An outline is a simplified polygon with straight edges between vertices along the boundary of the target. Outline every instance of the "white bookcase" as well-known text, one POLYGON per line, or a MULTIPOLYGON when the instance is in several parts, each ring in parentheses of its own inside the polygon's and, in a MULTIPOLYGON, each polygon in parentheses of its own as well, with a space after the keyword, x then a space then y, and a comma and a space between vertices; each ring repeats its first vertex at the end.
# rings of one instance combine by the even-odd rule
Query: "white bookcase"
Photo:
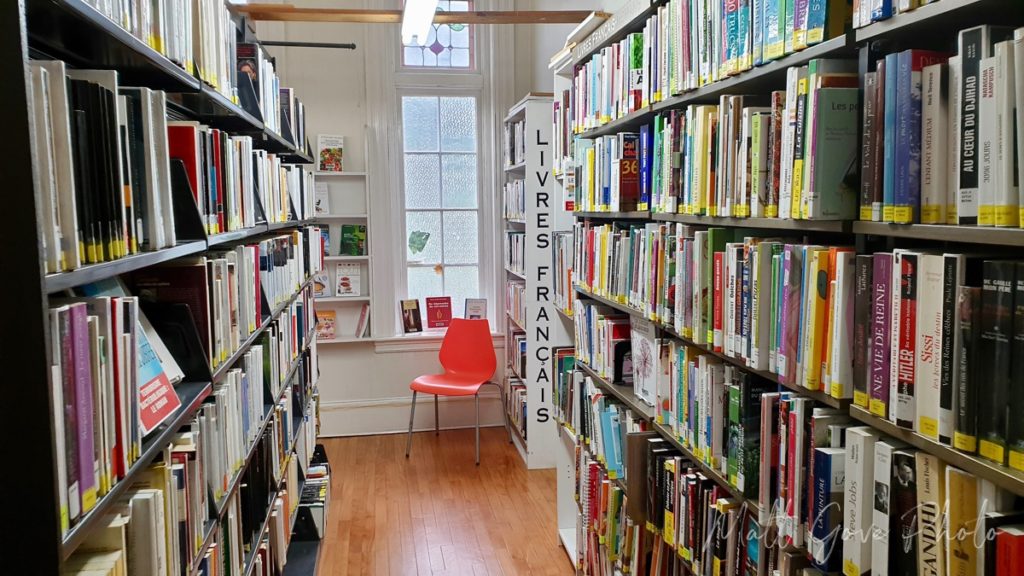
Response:
POLYGON ((324 268, 329 284, 328 295, 315 298, 317 311, 334 310, 336 321, 334 338, 318 340, 318 345, 334 345, 368 343, 373 343, 371 315, 375 307, 371 283, 373 267, 373 249, 369 242, 370 216, 368 173, 361 171, 325 172, 314 172, 318 193, 326 187, 328 202, 327 210, 316 214, 317 223, 329 232, 329 242, 325 249, 324 268), (363 255, 340 255, 342 228, 347 225, 363 225, 366 231, 366 249, 363 255), (337 272, 339 267, 357 267, 359 271, 359 285, 358 294, 341 296, 337 295, 337 272), (365 328, 362 335, 355 333, 365 309, 365 328))
MULTIPOLYGON (((523 211, 502 211, 504 225, 502 262, 505 294, 505 313, 502 318, 505 327, 508 368, 504 384, 510 418, 514 425, 514 442, 529 469, 551 468, 556 465, 559 439, 552 406, 553 367, 551 349, 571 345, 570 327, 559 319, 553 299, 552 233, 571 228, 571 214, 565 213, 553 199, 552 157, 550 153, 551 119, 551 94, 530 93, 511 108, 503 123, 505 153, 502 162, 505 184, 510 185, 518 180, 524 197, 523 211), (506 257, 511 249, 509 234, 523 234, 521 266, 510 266, 506 257), (520 356, 515 337, 520 334, 525 336, 526 372, 521 374, 516 365, 520 356), (522 288, 522 306, 511 306, 508 295, 512 284, 522 288), (525 400, 525 415, 513 413, 520 408, 515 396, 525 400)), ((505 189, 499 191, 504 208, 505 189)))

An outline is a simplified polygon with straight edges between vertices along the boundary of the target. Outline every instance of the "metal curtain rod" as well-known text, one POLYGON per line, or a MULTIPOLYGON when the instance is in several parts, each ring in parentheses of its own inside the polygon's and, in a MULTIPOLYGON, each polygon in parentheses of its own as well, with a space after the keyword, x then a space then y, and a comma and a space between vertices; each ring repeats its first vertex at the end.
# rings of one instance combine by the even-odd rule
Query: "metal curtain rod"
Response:
POLYGON ((341 43, 319 42, 276 41, 261 40, 260 43, 265 46, 292 47, 315 48, 343 49, 352 50, 356 49, 356 43, 341 43))

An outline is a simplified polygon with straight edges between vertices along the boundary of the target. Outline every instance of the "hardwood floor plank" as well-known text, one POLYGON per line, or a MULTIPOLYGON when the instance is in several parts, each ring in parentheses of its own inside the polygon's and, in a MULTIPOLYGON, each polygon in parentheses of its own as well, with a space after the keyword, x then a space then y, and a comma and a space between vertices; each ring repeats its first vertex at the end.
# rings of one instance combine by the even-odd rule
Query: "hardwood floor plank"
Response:
POLYGON ((333 468, 330 516, 319 563, 318 576, 351 576, 368 574, 438 576, 444 575, 465 576, 572 575, 572 567, 558 540, 556 528, 554 470, 527 471, 503 427, 481 429, 481 464, 475 466, 473 429, 414 434, 410 459, 405 459, 405 434, 321 440, 333 468))

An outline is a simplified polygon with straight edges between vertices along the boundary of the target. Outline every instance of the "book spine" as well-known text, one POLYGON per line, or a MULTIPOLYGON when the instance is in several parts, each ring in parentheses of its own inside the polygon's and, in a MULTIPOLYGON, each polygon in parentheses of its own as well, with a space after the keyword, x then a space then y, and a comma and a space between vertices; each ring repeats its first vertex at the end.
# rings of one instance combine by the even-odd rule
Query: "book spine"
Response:
POLYGON ((1006 454, 1006 428, 1010 378, 1009 370, 1011 349, 1010 342, 1013 332, 1013 292, 1015 269, 1014 263, 1005 261, 984 261, 983 266, 983 278, 980 341, 980 383, 986 383, 984 394, 979 394, 980 402, 978 408, 978 451, 981 456, 1001 464, 1005 464, 1006 454))
POLYGON ((873 263, 873 292, 871 326, 870 386, 869 409, 873 415, 883 418, 888 418, 889 402, 890 349, 890 334, 892 254, 886 253, 874 254, 873 263))
POLYGON ((996 92, 998 133, 996 151, 995 197, 993 211, 993 224, 998 227, 1018 227, 1020 223, 1019 216, 1019 193, 1017 156, 1018 138, 1016 132, 1016 120, 1015 71, 1014 50, 1010 41, 998 42, 995 47, 996 61, 996 92))
POLYGON ((899 286, 900 292, 898 314, 898 348, 896 361, 897 369, 897 385, 896 422, 899 427, 914 428, 916 408, 915 372, 916 362, 917 300, 918 296, 917 285, 919 273, 918 268, 920 256, 912 252, 902 252, 898 258, 899 264, 899 286))
POLYGON ((939 406, 939 414, 938 437, 940 442, 950 446, 955 426, 955 396, 958 365, 957 345, 960 335, 957 329, 957 289, 963 283, 964 269, 964 256, 957 254, 944 254, 943 259, 942 279, 940 343, 939 406))
POLYGON ((1016 117, 1015 132, 1017 136, 1016 149, 1016 157, 1011 160, 1016 162, 1017 171, 1015 184, 1018 190, 1018 224, 1024 228, 1024 186, 1020 186, 1019 177, 1020 167, 1024 167, 1024 145, 1020 141, 1021 136, 1024 132, 1024 28, 1019 28, 1014 31, 1012 44, 1013 50, 1014 101, 1017 112, 1016 117))
POLYGON ((978 480, 972 475, 951 466, 946 468, 945 477, 946 482, 945 491, 948 499, 947 510, 947 528, 945 534, 947 550, 947 575, 977 575, 978 552, 979 548, 974 539, 979 518, 978 489, 978 480))
MULTIPOLYGON (((1014 304, 1013 322, 1011 378, 1009 404, 1009 414, 1019 415, 1024 408, 1024 263, 1016 262, 1013 300, 1014 304)), ((1018 416, 1008 419, 1007 440, 1009 465, 1016 470, 1024 470, 1024 420, 1018 416)))
POLYGON ((924 68, 922 72, 921 167, 921 196, 920 221, 924 224, 944 224, 946 220, 946 178, 947 170, 944 164, 947 158, 948 80, 947 66, 943 64, 934 64, 924 68))
POLYGON ((998 107, 996 96, 996 81, 997 59, 993 57, 981 59, 979 72, 978 123, 977 135, 978 139, 978 183, 977 226, 994 226, 994 209, 997 183, 996 176, 996 150, 999 138, 998 107))
POLYGON ((861 181, 859 215, 859 219, 863 221, 872 221, 872 202, 874 195, 873 185, 875 180, 870 176, 874 169, 874 148, 877 144, 875 137, 876 108, 875 103, 877 87, 877 72, 867 72, 864 77, 863 119, 861 145, 861 181))
POLYGON ((920 90, 917 90, 915 100, 913 63, 915 56, 913 49, 897 53, 896 115, 893 208, 892 222, 904 224, 915 222, 920 191, 919 171, 920 163, 920 115, 921 109, 920 90))
POLYGON ((808 521, 812 524, 810 546, 814 565, 821 571, 834 573, 841 569, 842 552, 838 548, 842 533, 842 505, 844 490, 845 464, 845 450, 815 449, 814 464, 814 510, 808 521))
POLYGON ((959 169, 957 203, 957 223, 961 225, 977 225, 979 213, 979 146, 980 64, 983 57, 988 57, 988 35, 986 27, 980 26, 960 31, 958 41, 958 53, 960 57, 961 80, 958 89, 960 111, 959 152, 959 169))
POLYGON ((894 448, 891 443, 878 440, 875 444, 874 457, 874 506, 872 512, 872 527, 875 531, 873 541, 871 545, 871 568, 870 573, 877 575, 889 574, 892 567, 890 563, 890 547, 894 539, 899 537, 890 530, 895 523, 891 521, 891 513, 894 502, 892 490, 892 461, 894 448))
POLYGON ((961 116, 960 100, 961 96, 960 85, 962 76, 961 57, 957 55, 949 58, 948 63, 948 84, 947 132, 945 168, 946 189, 945 224, 952 225, 958 224, 957 208, 959 195, 961 116))
POLYGON ((853 315, 853 401, 855 405, 867 409, 869 405, 870 372, 872 347, 871 328, 873 289, 873 255, 856 255, 853 301, 854 310, 853 315))
POLYGON ((884 107, 883 135, 884 139, 883 146, 884 153, 882 171, 883 176, 882 205, 882 221, 892 222, 894 217, 897 151, 896 152, 898 127, 897 116, 897 110, 899 105, 898 92, 899 65, 898 60, 898 54, 894 53, 885 56, 884 107))
POLYGON ((93 380, 86 304, 75 304, 70 307, 72 352, 73 356, 75 413, 78 484, 81 501, 81 511, 83 515, 95 506, 97 499, 98 481, 97 483, 98 463, 95 457, 93 380))
POLYGON ((958 358, 958 369, 956 375, 955 415, 956 419, 952 445, 957 449, 973 454, 977 448, 977 411, 978 391, 974 388, 975 380, 980 378, 974 372, 980 371, 977 366, 980 341, 981 291, 980 287, 958 286, 956 329, 959 333, 958 346, 955 352, 958 358))
POLYGON ((725 252, 715 252, 713 256, 713 332, 713 351, 721 353, 724 349, 724 336, 723 327, 724 321, 723 317, 725 310, 725 294, 724 285, 726 281, 724 267, 725 252))
MULTIPOLYGON (((857 324, 854 313, 855 306, 856 260, 854 253, 847 251, 838 253, 836 258, 835 285, 833 291, 834 309, 829 323, 832 327, 830 338, 832 351, 829 363, 830 373, 830 393, 834 398, 845 399, 852 398, 854 387, 854 361, 859 349, 863 352, 863 340, 858 342, 856 332, 857 324)), ((861 329, 866 328, 861 322, 861 329)))
POLYGON ((845 455, 845 470, 843 518, 843 559, 842 572, 844 576, 864 576, 871 573, 872 543, 874 534, 873 527, 874 464, 875 444, 878 436, 869 426, 847 429, 847 443, 845 455))
POLYGON ((901 449, 892 452, 891 470, 890 519, 892 531, 889 537, 890 557, 889 574, 910 576, 918 573, 918 561, 917 534, 919 530, 917 523, 917 486, 915 470, 915 449, 901 449))
POLYGON ((942 322, 943 270, 943 256, 926 254, 919 258, 916 360, 915 373, 916 415, 914 422, 915 429, 919 434, 935 441, 939 440, 939 420, 942 322))
POLYGON ((867 176, 871 181, 872 196, 871 205, 871 221, 883 221, 884 195, 885 141, 886 121, 886 81, 887 77, 885 59, 877 61, 875 97, 874 101, 873 138, 873 155, 871 165, 872 170, 867 176))
POLYGON ((923 451, 916 453, 917 507, 917 544, 919 555, 917 574, 924 576, 945 576, 945 548, 944 533, 946 526, 944 517, 946 504, 944 495, 945 481, 945 464, 935 456, 923 451))

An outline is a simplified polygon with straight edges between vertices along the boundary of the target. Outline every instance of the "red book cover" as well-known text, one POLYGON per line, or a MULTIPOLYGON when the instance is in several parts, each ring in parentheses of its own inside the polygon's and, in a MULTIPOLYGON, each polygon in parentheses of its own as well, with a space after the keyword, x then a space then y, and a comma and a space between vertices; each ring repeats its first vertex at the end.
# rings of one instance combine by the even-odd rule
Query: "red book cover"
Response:
POLYGON ((715 252, 713 256, 713 346, 714 352, 722 352, 723 346, 723 279, 724 252, 715 252))
POLYGON ((1017 569, 1024 560, 1024 527, 1018 525, 998 528, 996 532, 996 576, 1012 576, 1018 573, 1017 569))
POLYGON ((446 296, 442 297, 426 297, 427 321, 427 328, 445 328, 449 326, 452 318, 451 297, 446 296))
POLYGON ((916 341, 916 286, 918 257, 916 253, 904 252, 896 254, 895 260, 899 262, 899 282, 901 299, 898 319, 899 325, 899 339, 898 358, 894 359, 897 363, 897 375, 896 422, 899 427, 913 428, 915 415, 915 391, 914 387, 915 375, 916 341))
POLYGON ((199 153, 196 130, 195 126, 183 125, 168 125, 168 150, 170 159, 178 159, 183 162, 194 197, 198 204, 199 200, 199 153))
POLYGON ((621 150, 621 156, 619 174, 620 211, 635 211, 639 197, 639 135, 634 133, 619 134, 621 150))

